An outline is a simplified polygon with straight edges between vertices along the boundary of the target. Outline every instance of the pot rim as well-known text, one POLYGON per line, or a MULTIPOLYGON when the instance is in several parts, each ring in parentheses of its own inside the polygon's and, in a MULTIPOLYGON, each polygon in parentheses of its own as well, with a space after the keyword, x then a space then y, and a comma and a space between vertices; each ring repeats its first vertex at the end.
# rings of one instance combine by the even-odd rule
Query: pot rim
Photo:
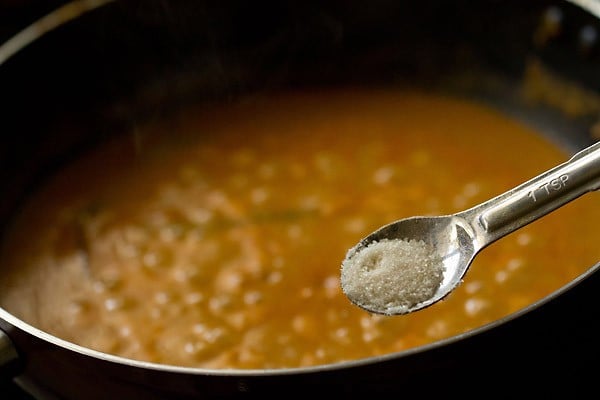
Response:
MULTIPOLYGON (((305 367, 257 369, 215 369, 195 367, 187 367, 136 360, 97 351, 68 341, 48 333, 33 326, 0 307, 0 318, 11 326, 52 345, 89 357, 104 361, 134 368, 192 375, 248 377, 257 376, 276 376, 317 373, 329 371, 336 371, 385 362, 423 353, 459 342, 478 335, 527 314, 558 297, 595 273, 600 269, 599 261, 577 277, 548 295, 529 305, 510 314, 474 329, 423 345, 392 353, 358 359, 305 367)), ((71 0, 32 23, 0 45, 0 67, 13 56, 47 33, 87 13, 117 0, 71 0)), ((578 6, 596 17, 600 18, 600 0, 563 0, 578 6)))

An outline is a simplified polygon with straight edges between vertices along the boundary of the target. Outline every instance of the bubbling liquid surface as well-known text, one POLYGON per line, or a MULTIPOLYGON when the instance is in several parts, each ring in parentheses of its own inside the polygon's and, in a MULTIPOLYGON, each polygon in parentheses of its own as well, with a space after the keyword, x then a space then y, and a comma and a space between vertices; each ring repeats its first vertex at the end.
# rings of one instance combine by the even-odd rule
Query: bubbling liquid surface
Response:
POLYGON ((367 233, 391 221, 413 215, 439 215, 455 213, 490 198, 567 159, 567 155, 526 126, 482 105, 456 98, 398 90, 349 89, 255 97, 213 108, 193 107, 166 119, 138 127, 56 174, 25 205, 1 245, 0 304, 11 313, 42 330, 82 346, 133 359, 180 366, 243 369, 292 368, 342 362, 405 350, 474 329, 525 307, 556 290, 591 267, 598 259, 598 249, 590 244, 600 242, 598 195, 586 196, 507 237, 480 253, 464 282, 446 300, 418 313, 402 316, 373 315, 348 302, 340 287, 340 265, 348 249, 367 233))

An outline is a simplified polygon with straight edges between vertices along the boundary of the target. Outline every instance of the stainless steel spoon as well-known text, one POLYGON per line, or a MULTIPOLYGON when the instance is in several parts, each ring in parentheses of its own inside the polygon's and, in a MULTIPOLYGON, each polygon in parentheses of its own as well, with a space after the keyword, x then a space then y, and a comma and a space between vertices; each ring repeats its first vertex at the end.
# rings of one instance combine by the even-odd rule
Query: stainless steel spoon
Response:
MULTIPOLYGON (((344 291, 347 297, 358 306, 374 313, 390 315, 410 313, 432 305, 445 297, 461 283, 475 256, 485 247, 508 234, 536 220, 588 192, 600 189, 600 141, 575 154, 566 162, 547 171, 498 196, 464 211, 451 215, 426 217, 417 216, 399 220, 384 226, 364 238, 355 246, 348 251, 344 262, 349 260, 370 244, 384 239, 421 240, 428 244, 439 256, 443 263, 444 270, 442 281, 432 296, 408 307, 384 307, 380 305, 366 304, 360 298, 344 291)), ((342 289, 344 289, 344 279, 353 279, 344 275, 342 266, 342 289)))

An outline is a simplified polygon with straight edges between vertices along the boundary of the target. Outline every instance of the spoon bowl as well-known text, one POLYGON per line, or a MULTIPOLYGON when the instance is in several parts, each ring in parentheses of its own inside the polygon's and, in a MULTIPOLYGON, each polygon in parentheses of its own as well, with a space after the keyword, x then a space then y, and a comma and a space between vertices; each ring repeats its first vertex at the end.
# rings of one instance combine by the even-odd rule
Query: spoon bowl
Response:
POLYGON ((600 141, 575 154, 566 162, 557 166, 518 186, 511 190, 462 212, 443 216, 416 216, 403 219, 385 225, 364 238, 348 251, 342 264, 341 273, 342 290, 353 303, 370 312, 388 315, 405 314, 426 308, 448 296, 462 281, 476 255, 485 247, 504 236, 530 223, 588 192, 596 190, 600 187, 600 141), (386 267, 385 272, 378 263, 385 254, 380 254, 367 265, 355 265, 359 255, 373 244, 385 241, 411 242, 424 243, 442 265, 443 275, 432 294, 414 301, 401 296, 403 288, 398 287, 398 296, 392 301, 377 298, 377 290, 391 282, 407 282, 397 279, 396 273, 412 276, 410 269, 426 270, 431 266, 422 266, 422 261, 392 254, 386 256, 398 258, 395 268, 386 267), (358 281, 376 273, 378 280, 358 281), (369 296, 363 296, 366 291, 370 291, 369 296))
POLYGON ((436 251, 442 261, 444 269, 443 278, 433 296, 413 305, 408 309, 394 307, 383 310, 374 304, 354 301, 359 307, 371 312, 389 315, 394 314, 403 314, 427 307, 446 297, 452 290, 462 282, 462 278, 468 269, 478 251, 476 239, 473 230, 469 228, 469 224, 462 218, 456 215, 427 217, 417 216, 407 218, 385 225, 361 240, 357 245, 350 249, 346 256, 347 260, 351 259, 369 245, 385 239, 390 240, 405 240, 412 239, 424 242, 436 251))

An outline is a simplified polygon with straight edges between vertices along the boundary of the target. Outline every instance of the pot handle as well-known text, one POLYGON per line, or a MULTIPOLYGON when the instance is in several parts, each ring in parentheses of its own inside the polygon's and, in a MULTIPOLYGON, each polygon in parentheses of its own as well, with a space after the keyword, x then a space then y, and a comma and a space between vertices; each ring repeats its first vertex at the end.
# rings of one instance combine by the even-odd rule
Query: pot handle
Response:
POLYGON ((7 334, 0 330, 0 379, 11 379, 14 375, 16 364, 19 358, 18 353, 12 341, 7 334))

